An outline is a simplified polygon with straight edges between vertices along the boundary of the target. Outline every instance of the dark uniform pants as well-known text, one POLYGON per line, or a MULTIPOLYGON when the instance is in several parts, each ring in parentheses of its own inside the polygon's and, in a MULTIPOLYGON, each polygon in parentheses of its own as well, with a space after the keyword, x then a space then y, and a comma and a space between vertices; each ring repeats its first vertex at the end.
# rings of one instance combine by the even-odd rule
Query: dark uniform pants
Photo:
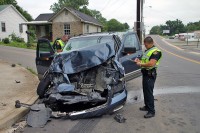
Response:
POLYGON ((147 109, 150 113, 155 113, 154 104, 154 99, 153 92, 154 86, 156 79, 156 75, 152 76, 153 75, 143 74, 143 80, 142 82, 143 86, 144 102, 147 109))

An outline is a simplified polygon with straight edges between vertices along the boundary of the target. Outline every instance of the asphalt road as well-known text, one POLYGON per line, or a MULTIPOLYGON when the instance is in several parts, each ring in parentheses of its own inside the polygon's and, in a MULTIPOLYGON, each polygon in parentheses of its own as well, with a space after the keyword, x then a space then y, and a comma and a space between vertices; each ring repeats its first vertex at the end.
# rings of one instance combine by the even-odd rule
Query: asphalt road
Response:
POLYGON ((0 45, 0 59, 2 59, 10 63, 20 64, 21 65, 26 68, 27 67, 31 68, 32 69, 36 72, 37 72, 35 62, 36 53, 35 50, 26 49, 11 47, 4 46, 0 45))
MULTIPOLYGON (((139 111, 138 108, 143 105, 141 89, 141 77, 133 80, 127 83, 128 89, 128 97, 127 102, 122 110, 117 113, 123 114, 126 119, 126 123, 121 124, 116 122, 113 118, 116 114, 110 115, 105 115, 99 118, 79 120, 58 119, 56 120, 54 119, 50 122, 43 128, 33 128, 27 127, 20 132, 31 133, 39 132, 42 133, 85 133, 109 133, 113 132, 120 133, 124 132, 131 133, 189 133, 200 133, 200 101, 199 103, 200 95, 200 55, 184 51, 171 46, 170 46, 159 37, 157 36, 152 36, 155 41, 155 45, 163 51, 163 57, 160 66, 158 70, 158 75, 156 83, 154 92, 156 101, 155 100, 156 108, 156 117, 147 120, 143 118, 144 112, 139 111)), ((8 60, 12 62, 13 61, 16 63, 20 63, 24 66, 35 67, 34 62, 34 51, 29 52, 26 50, 22 50, 14 48, 9 48, 0 46, 0 59, 8 60)))
POLYGON ((163 52, 163 57, 162 62, 159 68, 159 73, 156 87, 161 89, 161 88, 176 87, 182 86, 187 87, 185 86, 192 87, 200 87, 199 78, 200 80, 200 55, 189 52, 187 52, 183 50, 177 49, 168 45, 161 39, 157 36, 153 36, 153 37, 155 40, 157 47, 161 49, 163 52))

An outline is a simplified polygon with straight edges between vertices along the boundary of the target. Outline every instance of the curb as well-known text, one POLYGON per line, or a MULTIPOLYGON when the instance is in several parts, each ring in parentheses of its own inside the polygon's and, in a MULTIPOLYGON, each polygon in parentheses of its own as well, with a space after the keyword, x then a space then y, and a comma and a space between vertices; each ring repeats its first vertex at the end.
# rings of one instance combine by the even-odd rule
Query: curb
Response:
MULTIPOLYGON (((16 110, 12 110, 12 113, 8 114, 10 115, 6 117, 3 122, 0 122, 0 133, 3 129, 4 130, 10 127, 23 117, 29 112, 29 109, 28 108, 24 108, 22 107, 21 109, 17 109, 16 107, 16 110)), ((33 97, 33 100, 32 98, 29 104, 31 104, 35 103, 35 101, 39 98, 37 97, 33 97)))
MULTIPOLYGON (((29 109, 27 108, 21 107, 23 108, 16 108, 12 109, 8 112, 7 116, 6 116, 1 119, 0 120, 0 132, 4 132, 2 131, 5 130, 9 128, 23 117, 29 112, 29 109)), ((31 104, 35 103, 35 102, 38 98, 38 97, 36 93, 33 93, 27 96, 30 98, 26 101, 21 101, 27 104, 31 104)), ((23 67, 18 65, 17 66, 21 68, 19 69, 23 69, 29 73, 33 76, 33 80, 35 77, 35 80, 38 80, 37 76, 33 74, 23 67)), ((4 61, 0 60, 1 61, 4 63, 9 64, 7 65, 11 64, 4 61)), ((34 87, 36 86, 32 87, 32 88, 36 88, 34 87)), ((13 103, 15 102, 14 100, 13 103)))

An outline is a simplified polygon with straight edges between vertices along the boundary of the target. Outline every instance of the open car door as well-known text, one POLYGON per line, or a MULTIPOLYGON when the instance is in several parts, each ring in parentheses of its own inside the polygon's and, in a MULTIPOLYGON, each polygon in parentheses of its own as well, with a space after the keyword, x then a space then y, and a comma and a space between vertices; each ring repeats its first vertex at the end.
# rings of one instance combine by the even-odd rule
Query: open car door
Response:
POLYGON ((37 45, 36 58, 36 65, 38 74, 38 78, 41 80, 43 77, 43 75, 46 71, 50 65, 54 57, 55 52, 48 39, 40 38, 38 41, 37 45))
POLYGON ((142 49, 140 44, 139 39, 138 39, 136 34, 132 32, 129 33, 125 34, 122 39, 122 43, 124 47, 123 54, 123 55, 120 59, 121 62, 124 67, 125 71, 125 77, 127 81, 135 78, 141 76, 141 71, 139 65, 138 67, 134 61, 135 58, 141 58, 142 56, 142 49))

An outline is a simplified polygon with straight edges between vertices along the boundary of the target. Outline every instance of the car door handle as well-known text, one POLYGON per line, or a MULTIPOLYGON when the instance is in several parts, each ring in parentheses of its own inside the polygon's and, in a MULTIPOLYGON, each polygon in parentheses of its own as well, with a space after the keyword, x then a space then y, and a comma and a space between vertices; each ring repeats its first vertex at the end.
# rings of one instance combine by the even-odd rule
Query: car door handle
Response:
POLYGON ((142 55, 138 55, 137 57, 142 57, 142 55))

